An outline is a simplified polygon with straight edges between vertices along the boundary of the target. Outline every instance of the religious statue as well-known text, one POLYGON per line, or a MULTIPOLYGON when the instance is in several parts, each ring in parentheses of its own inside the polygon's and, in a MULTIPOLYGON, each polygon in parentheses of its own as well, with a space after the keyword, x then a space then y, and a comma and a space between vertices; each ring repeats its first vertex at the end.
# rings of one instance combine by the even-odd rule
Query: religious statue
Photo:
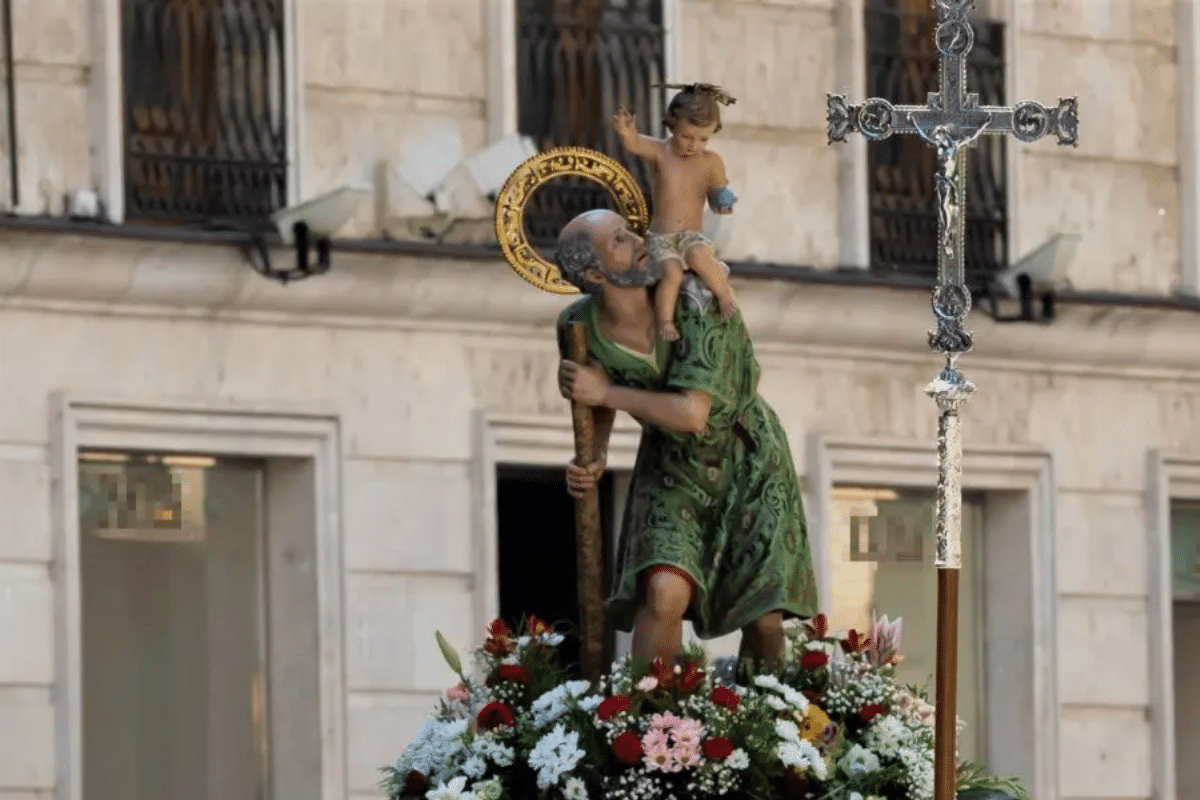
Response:
MULTIPOLYGON (((619 630, 633 630, 633 655, 672 663, 682 649, 682 621, 689 618, 701 639, 742 631, 741 657, 765 667, 776 664, 784 647, 783 619, 812 617, 816 612, 817 593, 798 478, 784 430, 775 412, 758 393, 760 369, 741 313, 727 319, 715 304, 693 302, 699 294, 686 288, 674 311, 680 335, 674 344, 656 336, 656 271, 643 240, 619 214, 602 209, 579 214, 561 233, 555 258, 560 275, 587 295, 564 310, 557 321, 562 359, 558 378, 562 395, 591 410, 595 426, 595 459, 578 459, 567 467, 568 490, 577 497, 593 489, 605 466, 606 445, 616 411, 625 411, 641 423, 643 430, 623 520, 614 592, 608 602, 608 617, 619 630), (588 364, 571 359, 568 330, 576 323, 587 327, 588 364)), ((700 282, 694 271, 683 278, 685 283, 700 282)))
POLYGON ((670 135, 664 139, 638 134, 634 116, 622 108, 613 117, 613 126, 626 150, 650 163, 653 179, 654 214, 647 237, 650 256, 661 275, 655 295, 657 335, 670 342, 680 338, 675 323, 676 304, 686 271, 698 275, 715 297, 724 319, 729 320, 738 308, 724 268, 715 257, 711 243, 701 232, 705 199, 717 214, 731 214, 737 198, 728 185, 724 161, 717 153, 707 149, 709 139, 722 129, 720 105, 736 103, 735 99, 717 85, 699 83, 683 85, 668 85, 664 88, 680 89, 668 103, 663 122, 670 135))
POLYGON ((939 237, 942 253, 948 260, 954 257, 954 238, 958 230, 958 217, 962 212, 962 205, 958 193, 958 178, 959 160, 957 156, 960 143, 951 136, 944 126, 937 126, 930 136, 938 158, 938 170, 935 175, 935 186, 939 224, 939 237))

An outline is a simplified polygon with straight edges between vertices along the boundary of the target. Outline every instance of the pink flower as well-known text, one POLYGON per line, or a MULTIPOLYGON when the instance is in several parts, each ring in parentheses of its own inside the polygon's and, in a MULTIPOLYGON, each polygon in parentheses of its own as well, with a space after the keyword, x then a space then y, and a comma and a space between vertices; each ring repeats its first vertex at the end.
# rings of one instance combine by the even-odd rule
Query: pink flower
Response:
POLYGON ((698 747, 705 734, 705 728, 699 720, 691 719, 683 719, 678 722, 672 731, 672 735, 677 747, 698 747))
POLYGON ((698 765, 702 759, 698 747, 694 746, 685 747, 677 746, 673 752, 674 761, 683 769, 692 768, 698 765))
POLYGON ((647 743, 646 739, 643 739, 643 748, 644 752, 643 761, 648 771, 658 770, 665 772, 675 771, 673 761, 670 750, 665 741, 665 734, 662 742, 647 743))
POLYGON ((891 622, 886 615, 880 619, 876 617, 873 621, 870 636, 870 645, 867 652, 869 662, 878 667, 898 664, 904 659, 900 654, 902 639, 902 620, 898 618, 891 622))
POLYGON ((651 717, 651 727, 659 729, 668 730, 673 729, 684 721, 679 717, 670 712, 665 712, 660 714, 656 714, 651 717))
POLYGON ((642 741, 643 749, 648 752, 652 750, 661 748, 665 751, 670 748, 670 743, 667 731, 663 729, 652 728, 643 737, 642 741))
POLYGON ((469 693, 467 688, 462 682, 446 690, 446 695, 447 699, 453 702, 464 702, 469 699, 469 693))

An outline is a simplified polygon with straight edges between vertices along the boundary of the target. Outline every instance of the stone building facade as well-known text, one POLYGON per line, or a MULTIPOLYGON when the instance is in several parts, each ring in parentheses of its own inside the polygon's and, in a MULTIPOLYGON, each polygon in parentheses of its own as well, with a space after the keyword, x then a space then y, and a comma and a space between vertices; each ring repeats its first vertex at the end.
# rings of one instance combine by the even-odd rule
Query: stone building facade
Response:
MULTIPOLYGON (((450 679, 432 639, 436 629, 465 649, 503 606, 522 603, 506 565, 523 558, 539 570, 525 585, 561 593, 553 569, 570 534, 570 511, 554 481, 573 452, 569 419, 556 389, 552 324, 565 299, 531 290, 489 247, 490 203, 457 168, 436 203, 413 193, 406 168, 455 140, 467 158, 522 127, 518 7, 501 0, 9 1, 13 93, 4 93, 0 151, 17 169, 0 168, 0 506, 0 800, 98 800, 132 793, 201 798, 247 792, 330 800, 377 796, 378 767, 394 759, 450 679), (350 184, 370 193, 334 241, 329 273, 282 285, 251 270, 253 232, 154 205, 205 180, 181 166, 215 158, 205 123, 238 104, 219 91, 186 94, 187 80, 218 87, 240 69, 245 95, 276 119, 270 198, 258 183, 227 186, 223 202, 280 207, 350 184), (154 160, 155 136, 190 131, 203 140, 168 167, 154 160), (274 14, 268 46, 238 50, 255 15, 274 14), (171 73, 166 52, 188 52, 189 78, 171 73)), ((1193 0, 984 0, 980 13, 1003 26, 1002 87, 1006 100, 1080 96, 1080 147, 1007 145, 1003 161, 1005 249, 1014 262, 1059 232, 1081 237, 1052 322, 1003 324, 973 312, 976 347, 960 364, 980 389, 965 414, 968 573, 964 578, 964 747, 998 771, 1023 776, 1037 798, 1197 800, 1200 702, 1196 503, 1200 502, 1200 139, 1200 15, 1193 0)), ((823 604, 847 628, 878 612, 904 615, 913 676, 932 664, 931 567, 927 540, 936 411, 922 389, 941 365, 925 348, 928 296, 872 265, 873 162, 865 144, 825 145, 825 91, 867 92, 869 48, 863 0, 662 0, 662 69, 668 79, 718 81, 740 96, 717 142, 742 201, 721 243, 763 366, 762 391, 783 419, 802 476, 823 604)), ((621 419, 610 454, 612 504, 631 463, 638 432, 621 419)), ((267 241, 273 265, 295 259, 289 246, 267 241)))

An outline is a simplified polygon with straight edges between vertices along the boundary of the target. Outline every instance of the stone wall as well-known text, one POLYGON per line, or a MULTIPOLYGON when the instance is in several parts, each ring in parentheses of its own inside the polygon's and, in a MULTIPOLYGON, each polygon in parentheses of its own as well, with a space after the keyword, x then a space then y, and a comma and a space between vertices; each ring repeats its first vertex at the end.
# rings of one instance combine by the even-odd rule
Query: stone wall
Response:
POLYGON ((1170 0, 1037 2, 1018 0, 1016 91, 1024 98, 1050 102, 1062 95, 1078 94, 1080 106, 1080 141, 1078 149, 1068 151, 1046 144, 1022 147, 1017 240, 1030 249, 1063 226, 1084 236, 1069 278, 1079 288, 1168 294, 1179 289, 1180 190, 1177 104, 1180 92, 1175 31, 1178 4, 1170 0))
MULTIPOLYGON (((983 8, 1007 23, 1012 99, 1031 98, 1047 103, 1069 93, 1080 96, 1081 138, 1078 150, 1059 150, 1051 142, 1010 146, 1013 209, 1012 257, 1024 255, 1060 229, 1085 234, 1070 276, 1077 288, 1166 293, 1180 285, 1177 87, 1176 4, 1168 0, 1106 2, 993 1, 983 8)), ((392 170, 410 137, 439 131, 457 134, 469 155, 487 144, 489 121, 512 111, 488 89, 488 68, 506 51, 494 18, 478 0, 447 0, 438 4, 323 0, 292 0, 298 49, 300 185, 303 198, 348 181, 375 186, 376 197, 343 232, 351 236, 420 236, 412 219, 433 209, 398 185, 392 170)), ((742 196, 727 250, 729 258, 824 267, 839 265, 838 150, 825 144, 824 93, 847 87, 834 66, 853 44, 831 0, 675 0, 669 3, 677 77, 724 83, 740 98, 727 112, 728 125, 715 141, 742 196)), ((15 3, 22 213, 59 215, 67 191, 100 187, 97 143, 103 128, 96 41, 106 30, 95 11, 114 0, 57 0, 15 3)), ((466 215, 486 219, 487 204, 471 193, 458 175, 466 215)), ((485 224, 470 235, 487 237, 485 224)))
MULTIPOLYGON (((478 539, 479 488, 471 481, 482 457, 473 431, 480 412, 564 423, 567 411, 554 386, 556 356, 549 325, 562 300, 529 291, 498 262, 458 263, 341 254, 332 275, 284 289, 263 282, 227 253, 208 247, 110 243, 96 260, 91 240, 5 235, 0 282, 11 299, 0 321, 0 363, 5 364, 6 413, 0 417, 0 501, 15 514, 0 541, 0 616, 9 644, 0 657, 0 739, 22 734, 20 752, 0 758, 0 786, 38 793, 54 786, 52 538, 49 497, 50 392, 156 401, 226 397, 261 407, 305 401, 330 409, 341 418, 345 462, 342 499, 349 774, 354 794, 371 795, 377 771, 414 731, 447 679, 432 637, 438 627, 464 648, 478 639, 480 623, 471 553, 478 539), (181 286, 190 274, 191 310, 163 304, 163 287, 181 286)), ((1018 445, 1049 454, 1053 462, 1058 632, 1056 652, 1040 655, 1059 664, 1061 797, 1148 797, 1147 550, 1143 502, 1149 449, 1187 450, 1200 436, 1200 380, 1186 348, 1152 348, 1194 325, 1187 315, 1124 311, 1101 317, 1069 309, 1052 329, 975 325, 982 347, 962 364, 981 390, 966 411, 967 446, 1018 445), (1149 354, 1134 368, 1133 350, 1149 354)), ((798 458, 809 433, 882 442, 932 442, 936 414, 921 389, 937 366, 922 343, 927 312, 922 294, 806 287, 759 281, 738 285, 764 367, 762 392, 778 410, 798 458), (830 318, 830 306, 849 310, 830 318)))

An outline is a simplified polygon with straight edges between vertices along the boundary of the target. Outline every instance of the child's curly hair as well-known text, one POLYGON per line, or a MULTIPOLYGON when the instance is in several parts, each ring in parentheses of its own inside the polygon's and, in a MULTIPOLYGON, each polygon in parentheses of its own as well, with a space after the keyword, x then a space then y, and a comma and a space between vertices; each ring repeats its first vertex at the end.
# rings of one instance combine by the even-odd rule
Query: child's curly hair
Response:
POLYGON ((714 133, 720 131, 722 126, 720 110, 720 105, 730 105, 736 103, 736 99, 721 87, 713 84, 700 83, 690 84, 655 84, 654 88, 680 89, 669 101, 663 119, 664 126, 671 131, 675 123, 682 121, 698 127, 705 127, 715 124, 714 133))

